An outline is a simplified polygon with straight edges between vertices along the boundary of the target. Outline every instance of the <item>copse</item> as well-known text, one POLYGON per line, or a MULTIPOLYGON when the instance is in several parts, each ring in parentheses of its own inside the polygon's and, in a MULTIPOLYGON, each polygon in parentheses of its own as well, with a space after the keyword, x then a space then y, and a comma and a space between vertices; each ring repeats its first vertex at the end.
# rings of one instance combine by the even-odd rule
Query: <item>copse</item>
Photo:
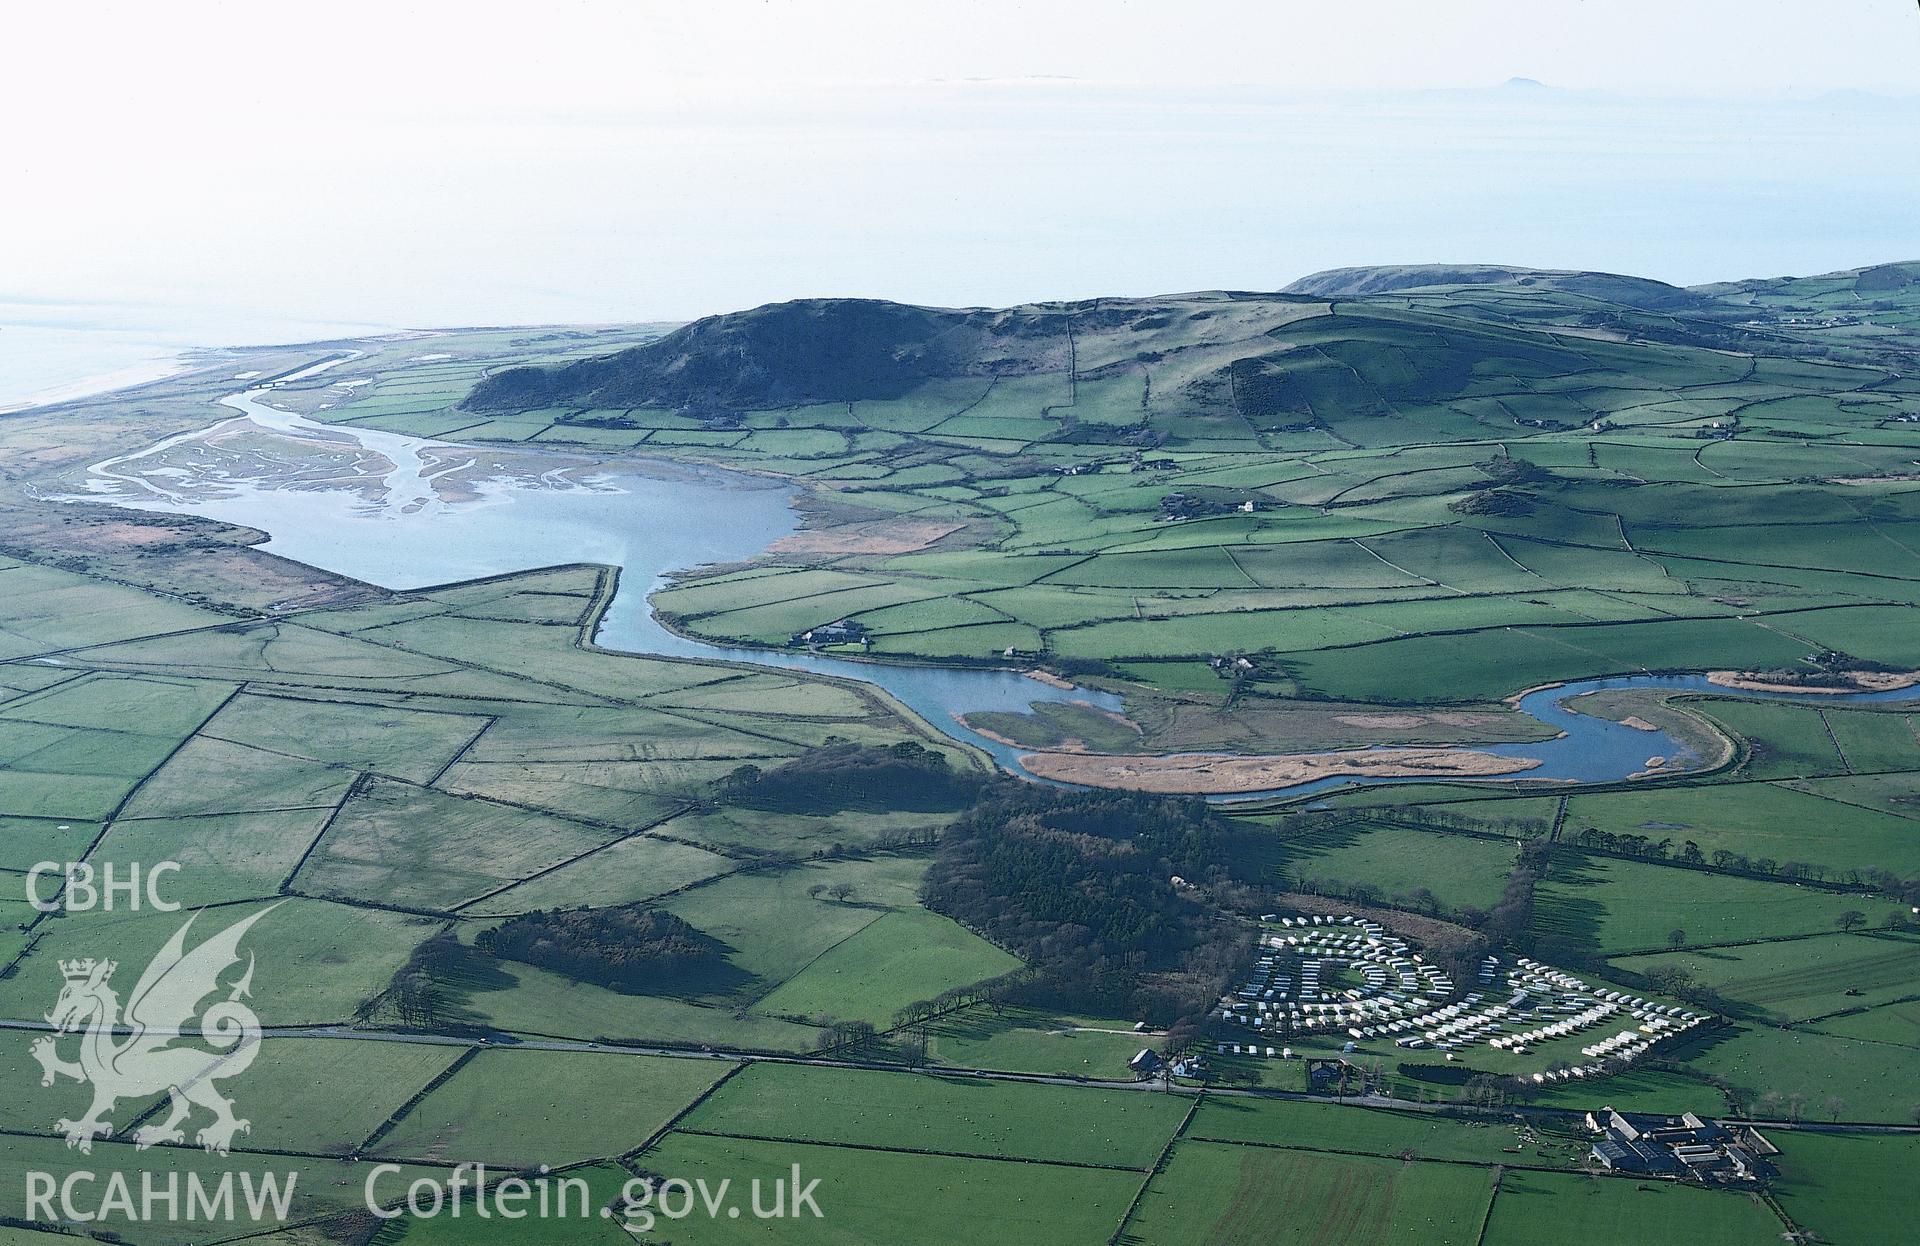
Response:
POLYGON ((1028 993, 1036 1002, 1109 1010, 1163 1022, 1204 1011, 1245 952, 1251 934, 1219 910, 1209 890, 1230 885, 1221 859, 1228 830, 1204 801, 1119 792, 1082 792, 1009 785, 995 788, 950 827, 923 884, 923 902, 1020 955, 1034 971, 1028 993))
POLYGON ((546 910, 523 914, 479 935, 474 944, 482 952, 503 959, 518 961, 615 990, 659 992, 701 983, 711 984, 730 970, 724 946, 674 914, 637 903, 596 909, 546 910))
POLYGON ((909 740, 886 746, 836 744, 812 749, 769 770, 746 764, 732 770, 713 787, 714 797, 721 802, 757 809, 807 813, 828 813, 851 809, 941 810, 961 808, 980 788, 984 780, 977 774, 955 770, 943 755, 909 740))

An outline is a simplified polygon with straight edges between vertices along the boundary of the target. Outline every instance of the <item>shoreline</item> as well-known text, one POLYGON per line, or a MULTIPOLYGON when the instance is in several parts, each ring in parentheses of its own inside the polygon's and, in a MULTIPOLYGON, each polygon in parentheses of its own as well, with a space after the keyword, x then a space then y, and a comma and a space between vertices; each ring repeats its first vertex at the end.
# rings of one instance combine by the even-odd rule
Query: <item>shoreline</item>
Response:
POLYGON ((202 368, 216 366, 221 361, 203 357, 219 348, 191 348, 159 358, 128 364, 118 368, 46 386, 14 396, 0 395, 0 415, 11 415, 141 388, 192 373, 202 368))
MULTIPOLYGON (((964 746, 998 753, 1003 765, 1025 752, 1009 769, 1034 777, 1098 787, 1199 794, 1240 795, 1270 793, 1339 778, 1377 781, 1511 779, 1558 761, 1482 751, 1457 743, 1442 745, 1393 745, 1267 755, 1193 751, 1179 754, 1095 753, 1079 740, 1035 747, 973 725, 945 691, 893 694, 936 730, 964 746)), ((1099 694, 1049 672, 996 660, 947 661, 863 651, 814 653, 702 634, 696 622, 656 610, 653 591, 646 591, 637 609, 657 632, 708 651, 697 656, 660 649, 657 656, 796 670, 812 677, 840 677, 888 690, 891 671, 996 674, 1031 691, 1032 699, 1063 700, 1077 692, 1092 700, 1099 694), (831 674, 819 668, 830 662, 838 669, 831 674)), ((594 453, 555 445, 513 449, 623 463, 639 475, 641 464, 657 464, 670 475, 715 473, 723 477, 803 492, 806 484, 777 472, 744 470, 694 454, 594 453)), ((250 411, 249 397, 270 408, 265 392, 288 379, 303 377, 352 357, 322 360, 220 400, 269 427, 281 422, 250 411)), ((328 426, 363 440, 404 437, 411 442, 482 449, 499 447, 410 437, 343 421, 328 426)), ((1407 712, 1356 716, 1373 727, 1445 711, 1408 707, 1407 712)), ((1513 708, 1536 694, 1569 688, 1566 680, 1537 684, 1500 699, 1513 708)), ((1651 777, 1654 764, 1642 754, 1619 767, 1628 780, 1651 777)), ((1656 737, 1657 720, 1637 717, 1620 725, 1656 737)), ((1650 739, 1646 753, 1670 758, 1675 752, 1650 739)), ((273 406, 272 415, 308 424, 309 418, 273 406)), ((1569 776, 1572 782, 1618 782, 1616 776, 1569 776)), ((811 515, 799 507, 801 532, 811 515)), ((670 582, 683 572, 670 570, 660 577, 670 582)), ((646 654, 654 649, 615 650, 646 654)), ((1564 728, 1550 738, 1567 738, 1564 728)))
MULTIPOLYGON (((162 338, 151 349, 102 352, 103 364, 48 381, 24 381, 16 392, 4 378, 5 351, 0 349, 0 415, 10 415, 131 391, 199 372, 242 363, 248 357, 271 351, 299 351, 348 344, 430 336, 457 330, 392 328, 371 324, 318 322, 269 319, 238 324, 224 322, 208 330, 205 338, 182 340, 171 330, 101 327, 62 327, 56 330, 58 344, 92 342, 96 351, 110 341, 155 336, 162 338), (126 362, 107 363, 108 358, 126 362)), ((23 355, 44 353, 22 342, 23 355)), ((31 330, 34 326, 0 325, 0 329, 31 330)), ((537 329, 550 325, 504 326, 537 329)), ((9 344, 6 337, 0 335, 0 348, 9 344)))

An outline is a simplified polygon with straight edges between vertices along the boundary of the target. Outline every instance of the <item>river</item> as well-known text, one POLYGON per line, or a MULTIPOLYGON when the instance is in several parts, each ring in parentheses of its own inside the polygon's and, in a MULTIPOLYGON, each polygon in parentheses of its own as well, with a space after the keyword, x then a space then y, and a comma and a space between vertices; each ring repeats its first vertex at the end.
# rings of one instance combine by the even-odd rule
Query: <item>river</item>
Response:
MULTIPOLYGON (((674 634, 655 619, 647 600, 671 573, 697 566, 745 560, 798 529, 792 488, 760 477, 663 460, 607 460, 497 446, 465 446, 367 429, 324 424, 271 405, 267 388, 223 397, 236 416, 90 467, 87 499, 152 511, 200 515, 269 532, 264 550, 390 589, 411 589, 564 563, 599 563, 620 567, 620 585, 594 639, 603 647, 634 653, 731 661, 845 677, 881 686, 935 726, 1017 770, 1017 751, 968 729, 956 716, 991 710, 1022 711, 1036 701, 1082 701, 1119 711, 1121 698, 1094 690, 1057 688, 1013 670, 858 661, 802 651, 713 645, 674 634)), ((289 381, 347 361, 342 359, 304 370, 289 381)))
MULTIPOLYGON (((669 631, 653 615, 648 599, 670 574, 703 565, 744 561, 797 529, 792 487, 763 478, 684 463, 466 445, 318 422, 270 404, 271 385, 223 397, 236 416, 91 467, 87 499, 158 512, 198 514, 268 532, 265 550, 390 589, 411 589, 565 563, 598 562, 620 568, 621 582, 594 639, 604 648, 640 654, 721 660, 842 677, 882 687, 941 731, 990 753, 1001 766, 1021 774, 1017 750, 965 727, 961 715, 991 710, 1020 711, 1039 701, 1082 701, 1110 711, 1124 708, 1120 697, 1093 689, 1055 687, 1013 670, 851 660, 802 650, 750 648, 703 643, 669 631)), ((1532 691, 1518 699, 1519 709, 1561 732, 1545 742, 1475 746, 1479 751, 1540 761, 1519 778, 1590 783, 1618 781, 1646 770, 1650 757, 1665 757, 1671 769, 1698 766, 1699 756, 1681 739, 1577 712, 1568 702, 1590 691, 1645 688, 1728 692, 1698 675, 1633 675, 1586 680, 1532 691)), ((1736 694, 1841 705, 1920 699, 1920 686, 1889 693, 1846 695, 1736 694)), ((1360 782, 1397 781, 1332 778, 1284 789, 1294 797, 1360 782)), ((295 380, 350 361, 351 356, 326 361, 281 380, 295 380)), ((1282 793, 1247 793, 1232 799, 1249 800, 1282 793)))

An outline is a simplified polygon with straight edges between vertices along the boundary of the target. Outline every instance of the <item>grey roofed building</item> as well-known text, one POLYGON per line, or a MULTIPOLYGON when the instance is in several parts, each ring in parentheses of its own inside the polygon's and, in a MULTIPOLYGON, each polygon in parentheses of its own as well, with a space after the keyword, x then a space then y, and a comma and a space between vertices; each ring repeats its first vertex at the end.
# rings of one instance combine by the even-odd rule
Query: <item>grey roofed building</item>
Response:
POLYGON ((1706 1120, 1690 1112, 1679 1117, 1629 1116, 1609 1107, 1586 1115, 1587 1126, 1601 1135, 1590 1152, 1595 1163, 1613 1171, 1715 1182, 1759 1183, 1771 1176, 1773 1169, 1759 1155, 1773 1148, 1757 1131, 1744 1127, 1738 1136, 1720 1123, 1706 1120))

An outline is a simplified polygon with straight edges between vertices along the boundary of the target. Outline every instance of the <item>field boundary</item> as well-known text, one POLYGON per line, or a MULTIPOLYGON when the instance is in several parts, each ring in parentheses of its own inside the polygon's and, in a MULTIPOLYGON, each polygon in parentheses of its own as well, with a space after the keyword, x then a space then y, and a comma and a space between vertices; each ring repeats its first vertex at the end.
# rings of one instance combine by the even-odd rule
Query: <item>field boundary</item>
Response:
POLYGON ((1163 1171, 1176 1146, 1183 1138, 1190 1124, 1208 1094, 1203 1090, 1194 1094, 1186 1114, 1170 1136, 1153 1163, 1146 1171, 1144 1178, 1107 1241, 1106 1246, 1118 1246, 1125 1239, 1128 1226, 1135 1215, 1154 1179, 1163 1171))

